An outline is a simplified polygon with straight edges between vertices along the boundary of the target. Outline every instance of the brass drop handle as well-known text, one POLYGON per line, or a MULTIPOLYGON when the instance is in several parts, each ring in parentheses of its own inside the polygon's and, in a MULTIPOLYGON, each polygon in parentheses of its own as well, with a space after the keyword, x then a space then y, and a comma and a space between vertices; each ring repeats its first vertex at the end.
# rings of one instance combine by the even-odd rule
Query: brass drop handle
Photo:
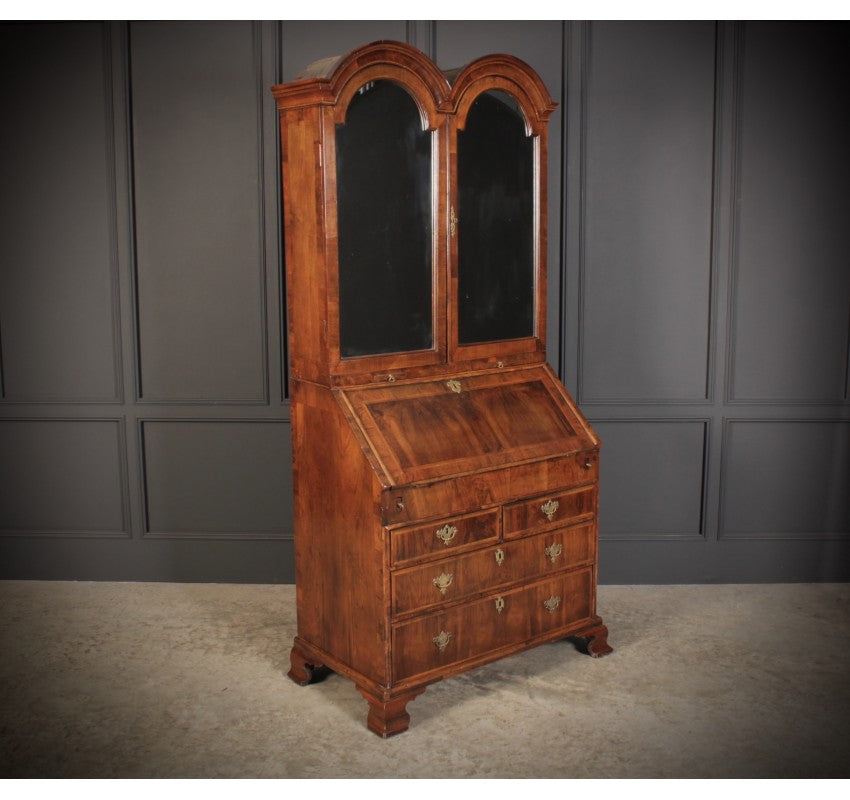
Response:
POLYGON ((446 648, 453 635, 449 632, 442 629, 437 636, 433 637, 432 641, 440 652, 443 652, 446 648))
POLYGON ((504 561, 505 555, 503 550, 499 548, 495 551, 494 555, 497 565, 500 566, 502 565, 504 561))
POLYGON ((454 539, 457 533, 457 527, 447 524, 436 530, 435 535, 442 541, 444 545, 448 546, 450 542, 454 539))
POLYGON ((447 590, 453 581, 453 574, 447 573, 442 573, 431 581, 435 587, 439 589, 441 595, 445 595, 447 590))
POLYGON ((592 468, 593 464, 592 460, 590 457, 586 457, 583 465, 585 470, 589 470, 592 468))
POLYGON ((563 548, 562 543, 556 542, 549 546, 544 549, 544 553, 551 561, 554 564, 557 558, 562 554, 563 548))
POLYGON ((559 506, 559 500, 550 499, 540 507, 541 512, 547 517, 548 521, 553 521, 556 512, 559 506))
POLYGON ((446 386, 452 391, 458 394, 462 392, 462 386, 459 381, 453 379, 449 379, 451 380, 446 381, 446 386))
POLYGON ((497 613, 501 614, 505 607, 505 600, 501 597, 497 597, 494 602, 497 613))
POLYGON ((543 604, 546 610, 552 615, 559 606, 561 601, 560 597, 552 595, 548 598, 543 604))

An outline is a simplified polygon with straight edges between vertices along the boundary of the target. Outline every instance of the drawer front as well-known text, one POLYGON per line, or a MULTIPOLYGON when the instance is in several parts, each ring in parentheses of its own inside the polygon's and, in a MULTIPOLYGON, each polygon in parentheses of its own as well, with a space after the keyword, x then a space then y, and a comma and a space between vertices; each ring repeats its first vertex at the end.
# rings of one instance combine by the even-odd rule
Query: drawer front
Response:
POLYGON ((436 519, 454 514, 461 510, 473 511, 485 507, 512 502, 518 499, 565 487, 590 484, 598 480, 598 450, 589 450, 583 452, 548 460, 515 465, 486 472, 455 476, 424 485, 389 488, 382 491, 381 502, 382 524, 411 523, 431 518, 436 519))
POLYGON ((481 544, 491 540, 495 542, 499 537, 499 510, 495 509, 484 513, 440 520, 430 524, 400 529, 391 532, 391 556, 394 564, 399 564, 423 556, 444 554, 472 543, 481 544))
POLYGON ((554 530, 430 563, 394 572, 392 576, 392 607, 395 614, 427 609, 445 602, 457 600, 521 580, 534 579, 567 567, 594 560, 596 552, 595 528, 592 524, 554 530))
POLYGON ((590 617, 592 588, 590 567, 576 571, 562 574, 558 578, 519 588, 438 613, 397 625, 393 631, 393 679, 398 681, 452 665, 512 645, 520 646, 538 637, 590 617))
POLYGON ((533 500, 525 500, 505 506, 503 510, 503 527, 506 537, 523 535, 550 527, 556 527, 590 517, 595 513, 596 485, 537 497, 533 500))

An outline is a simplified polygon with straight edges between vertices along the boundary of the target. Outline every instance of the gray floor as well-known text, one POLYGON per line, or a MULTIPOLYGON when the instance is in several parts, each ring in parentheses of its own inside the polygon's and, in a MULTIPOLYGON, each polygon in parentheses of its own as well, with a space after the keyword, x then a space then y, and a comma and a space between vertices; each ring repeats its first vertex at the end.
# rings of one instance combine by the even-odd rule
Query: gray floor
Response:
POLYGON ((411 729, 385 742, 365 730, 366 705, 351 683, 335 674, 317 686, 299 687, 285 677, 295 622, 293 586, 0 582, 0 777, 494 777, 602 778, 611 777, 850 777, 850 587, 844 585, 656 586, 600 587, 599 606, 616 652, 604 659, 590 659, 566 641, 548 645, 434 685, 410 705, 411 729))

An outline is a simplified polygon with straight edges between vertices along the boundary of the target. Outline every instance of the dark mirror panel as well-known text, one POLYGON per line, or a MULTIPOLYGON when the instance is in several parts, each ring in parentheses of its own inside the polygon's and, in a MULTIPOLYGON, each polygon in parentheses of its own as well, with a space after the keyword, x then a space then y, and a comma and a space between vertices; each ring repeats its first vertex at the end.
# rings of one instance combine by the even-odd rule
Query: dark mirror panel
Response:
POLYGON ((458 132, 458 214, 459 344, 468 344, 534 336, 534 157, 532 137, 527 135, 523 116, 514 97, 497 90, 481 93, 470 108, 465 129, 458 132))
POLYGON ((390 81, 378 80, 362 86, 348 108, 345 124, 336 128, 336 146, 338 209, 340 350, 343 358, 385 353, 424 350, 433 347, 432 294, 432 133, 423 130, 420 114, 415 102, 405 90, 390 81))

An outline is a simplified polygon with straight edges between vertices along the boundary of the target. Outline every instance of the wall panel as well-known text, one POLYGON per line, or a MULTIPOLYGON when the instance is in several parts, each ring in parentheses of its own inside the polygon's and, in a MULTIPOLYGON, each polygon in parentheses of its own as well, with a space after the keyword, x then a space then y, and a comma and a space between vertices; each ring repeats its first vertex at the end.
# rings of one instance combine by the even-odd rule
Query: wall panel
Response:
POLYGON ((290 428, 284 421, 216 420, 195 421, 154 420, 142 422, 141 434, 143 446, 147 526, 145 534, 161 536, 292 536, 291 496, 292 492, 290 428))
POLYGON ((645 23, 593 23, 587 65, 583 235, 579 395, 582 402, 696 401, 707 398, 711 269, 712 182, 714 117, 715 27, 711 22, 645 23))
POLYGON ((707 422, 697 421, 620 419, 591 422, 603 443, 600 464, 600 538, 695 537, 702 533, 703 482, 707 422))
POLYGON ((258 27, 249 22, 215 23, 144 23, 131 24, 130 45, 135 196, 137 305, 140 393, 143 400, 259 402, 266 399, 264 220, 261 185, 264 173, 260 115, 269 89, 263 83, 258 27))
POLYGON ((4 534, 80 534, 97 536, 126 534, 124 447, 120 420, 65 419, 7 419, 0 420, 0 531, 4 534))
POLYGON ((726 431, 720 535, 750 537, 815 537, 827 535, 850 535, 850 420, 728 420, 726 431))
POLYGON ((66 24, 17 24, 0 26, 0 105, 3 109, 3 123, 0 127, 0 349, 2 353, 2 395, 5 399, 20 402, 90 402, 119 400, 121 391, 115 300, 116 296, 114 155, 111 142, 112 106, 108 31, 105 25, 88 23, 66 24))
POLYGON ((740 130, 735 275, 732 399, 750 401, 835 401, 845 399, 850 309, 850 232, 847 191, 850 181, 850 105, 847 100, 850 65, 850 26, 830 24, 777 24, 747 24, 743 30, 739 96, 740 130))

